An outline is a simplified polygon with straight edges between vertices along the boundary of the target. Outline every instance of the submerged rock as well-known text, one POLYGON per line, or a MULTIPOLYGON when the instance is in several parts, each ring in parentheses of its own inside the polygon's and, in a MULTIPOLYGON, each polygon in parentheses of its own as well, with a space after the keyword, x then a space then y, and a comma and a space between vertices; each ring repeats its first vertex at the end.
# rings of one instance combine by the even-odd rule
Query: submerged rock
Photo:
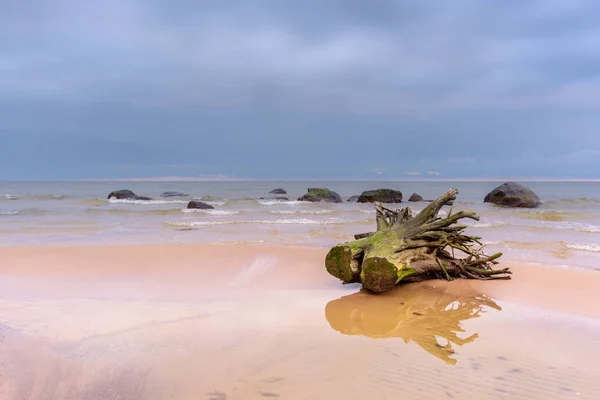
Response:
POLYGON ((490 203, 507 207, 530 208, 538 207, 541 203, 540 198, 531 190, 515 182, 505 182, 490 192, 484 199, 484 203, 490 203))
POLYGON ((409 199, 407 200, 410 202, 420 202, 424 201, 422 197, 416 193, 413 193, 409 199))
POLYGON ((134 200, 139 200, 146 201, 153 200, 152 198, 144 196, 135 196, 134 200))
POLYGON ((119 199, 134 199, 138 196, 132 191, 127 189, 123 189, 121 190, 117 190, 110 193, 107 198, 108 199, 114 198, 119 199))
POLYGON ((213 206, 206 203, 199 201, 193 200, 189 202, 187 206, 187 209, 214 209, 214 207, 213 206))
POLYGON ((269 192, 269 194, 287 194, 287 193, 284 189, 280 188, 276 188, 278 189, 275 189, 269 192))
POLYGON ((190 195, 183 193, 175 191, 166 191, 161 194, 160 197, 185 197, 190 195))
POLYGON ((326 188, 309 188, 307 193, 298 199, 300 201, 318 202, 325 201, 323 202, 342 203, 343 201, 341 196, 337 193, 326 188))
POLYGON ((381 202, 382 203, 400 203, 402 200, 402 192, 390 189, 378 189, 374 190, 365 191, 360 195, 357 201, 359 203, 381 202))
POLYGON ((357 202, 359 197, 360 197, 359 195, 355 195, 350 197, 345 201, 350 202, 356 203, 357 202))

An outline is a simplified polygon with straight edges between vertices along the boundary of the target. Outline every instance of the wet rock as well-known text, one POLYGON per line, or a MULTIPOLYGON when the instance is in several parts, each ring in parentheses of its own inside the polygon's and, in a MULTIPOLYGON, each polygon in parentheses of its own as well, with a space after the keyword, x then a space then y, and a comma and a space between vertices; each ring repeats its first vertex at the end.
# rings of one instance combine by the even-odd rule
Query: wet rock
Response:
POLYGON ((161 194, 160 197, 185 197, 190 195, 181 192, 173 191, 166 191, 161 194))
POLYGON ((287 193, 284 189, 280 188, 276 188, 278 189, 275 189, 269 192, 269 194, 287 194, 287 193))
POLYGON ((364 191, 360 196, 357 201, 359 203, 369 203, 373 202, 390 203, 400 203, 402 200, 402 192, 390 189, 379 189, 375 190, 364 191))
POLYGON ((502 206, 520 208, 533 208, 538 207, 541 203, 541 201, 537 195, 531 190, 515 182, 505 182, 490 192, 484 199, 484 203, 490 203, 502 206))
POLYGON ((108 199, 114 198, 119 199, 134 199, 138 196, 132 191, 127 189, 123 189, 121 190, 117 190, 110 193, 107 198, 108 199))
POLYGON ((323 202, 342 203, 343 201, 341 196, 337 193, 326 188, 309 188, 306 194, 298 199, 300 201, 318 202, 325 201, 323 202))
POLYGON ((139 200, 146 201, 153 200, 152 198, 144 196, 135 196, 134 200, 139 200))
POLYGON ((345 201, 355 203, 357 202, 359 197, 360 197, 359 195, 355 195, 350 197, 345 201))
POLYGON ((213 206, 206 203, 199 201, 193 200, 189 202, 187 206, 187 209, 214 209, 214 207, 213 206))
POLYGON ((407 200, 410 202, 422 202, 424 201, 422 197, 416 193, 413 193, 409 199, 407 200))

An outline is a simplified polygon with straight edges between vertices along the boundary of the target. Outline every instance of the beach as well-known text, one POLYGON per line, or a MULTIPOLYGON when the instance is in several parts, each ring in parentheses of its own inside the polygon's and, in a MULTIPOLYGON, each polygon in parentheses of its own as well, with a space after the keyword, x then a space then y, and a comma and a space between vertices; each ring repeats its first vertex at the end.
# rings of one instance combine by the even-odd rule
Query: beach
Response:
POLYGON ((291 399, 370 398, 385 399, 492 398, 595 399, 599 397, 600 313, 598 298, 600 275, 593 271, 572 270, 511 263, 513 281, 436 280, 402 286, 390 293, 376 296, 361 292, 358 285, 342 285, 323 268, 324 248, 254 244, 168 244, 164 245, 30 246, 0 247, 1 335, 0 399, 291 399))
MULTIPOLYGON (((0 182, 0 400, 260 399, 265 398, 298 399, 446 399, 599 399, 600 315, 600 185, 596 182, 529 182, 543 201, 537 209, 498 208, 481 200, 499 182, 0 182), (503 252, 499 267, 512 269, 512 281, 437 280, 401 285, 391 292, 377 295, 363 291, 359 284, 344 284, 326 272, 324 260, 330 247, 375 228, 374 205, 346 201, 363 190, 386 187, 404 191, 404 202, 389 206, 410 207, 417 214, 428 202, 406 203, 411 192, 432 200, 453 186, 460 190, 453 210, 474 210, 481 219, 467 221, 466 233, 481 237, 487 253, 503 252), (312 203, 298 199, 311 187, 330 187, 343 197, 343 203, 312 203), (108 192, 127 187, 145 199, 108 199, 108 192), (186 207, 190 200, 203 202, 215 208, 193 210, 186 207), (276 187, 286 187, 285 200, 268 192, 276 187), (178 196, 161 196, 165 191, 178 191, 178 196)), ((444 206, 442 217, 451 211, 444 206)))

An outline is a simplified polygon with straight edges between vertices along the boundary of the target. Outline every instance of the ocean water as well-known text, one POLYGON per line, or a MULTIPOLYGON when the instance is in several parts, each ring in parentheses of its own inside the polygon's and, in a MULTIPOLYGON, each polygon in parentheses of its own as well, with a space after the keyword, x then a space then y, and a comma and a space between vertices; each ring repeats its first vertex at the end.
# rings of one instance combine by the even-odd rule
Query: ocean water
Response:
MULTIPOLYGON (((433 199, 455 186, 460 192, 453 210, 473 210, 481 216, 481 221, 466 221, 469 233, 481 236, 489 252, 502 251, 506 260, 582 269, 600 270, 600 182, 524 182, 538 194, 544 203, 538 209, 506 209, 483 203, 483 197, 500 182, 202 182, 0 182, 0 246, 26 245, 111 244, 228 242, 248 242, 327 247, 351 239, 353 234, 374 230, 375 222, 373 204, 304 203, 296 200, 310 187, 328 187, 346 198, 369 189, 390 188, 402 191, 406 200, 415 191, 427 199, 433 199), (107 196, 112 190, 132 189, 136 194, 152 197, 153 201, 108 200, 107 196), (184 209, 190 199, 206 199, 216 209, 191 211, 184 209), (291 201, 286 202, 259 199, 272 196, 267 193, 277 187, 285 188, 291 201), (182 198, 160 198, 160 194, 166 191, 180 191, 190 195, 182 198)), ((404 203, 395 207, 411 206, 415 213, 422 209, 427 203, 404 203)))

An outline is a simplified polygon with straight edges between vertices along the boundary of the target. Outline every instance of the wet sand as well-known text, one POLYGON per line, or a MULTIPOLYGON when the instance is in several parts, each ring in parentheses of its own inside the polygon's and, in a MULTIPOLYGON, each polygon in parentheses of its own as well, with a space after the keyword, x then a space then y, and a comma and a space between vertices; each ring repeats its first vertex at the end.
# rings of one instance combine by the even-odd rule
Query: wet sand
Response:
POLYGON ((323 270, 324 249, 236 245, 163 245, 159 246, 23 247, 0 248, 0 399, 176 399, 367 399, 482 399, 564 399, 600 399, 600 273, 512 264, 513 281, 481 282, 462 280, 453 282, 433 281, 405 286, 379 297, 360 292, 357 285, 342 285, 323 270))

